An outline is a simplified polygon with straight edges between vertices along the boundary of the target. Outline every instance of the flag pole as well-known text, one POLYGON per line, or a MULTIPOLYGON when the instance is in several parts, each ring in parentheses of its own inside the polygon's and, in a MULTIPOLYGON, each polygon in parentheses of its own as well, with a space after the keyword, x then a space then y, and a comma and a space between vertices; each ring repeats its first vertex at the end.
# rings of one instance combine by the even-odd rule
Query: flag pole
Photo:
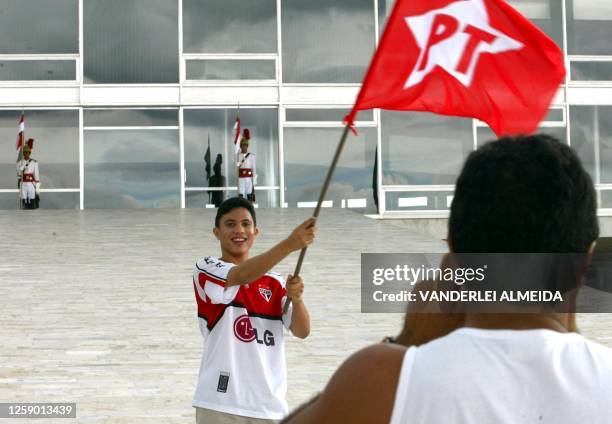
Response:
MULTIPOLYGON (((19 210, 23 209, 22 187, 23 183, 24 174, 25 170, 21 172, 20 180, 18 185, 19 195, 19 210)), ((25 126, 24 124, 24 129, 21 136, 21 143, 18 164, 23 158, 23 147, 25 143, 25 126)), ((25 115, 24 109, 22 107, 22 111, 20 116, 19 127, 21 124, 21 117, 24 117, 25 115)))
MULTIPOLYGON (((315 220, 318 218, 322 204, 330 184, 331 180, 347 138, 349 131, 351 128, 351 122, 349 121, 346 125, 336 150, 322 187, 320 193, 318 201, 312 216, 315 220)), ((299 275, 303 261, 306 255, 307 247, 304 247, 301 251, 293 275, 295 277, 299 275)), ((283 314, 286 313, 291 303, 291 298, 288 297, 283 308, 283 314)))
MULTIPOLYGON (((238 152, 234 154, 234 165, 236 169, 237 187, 236 185, 237 191, 236 197, 240 197, 240 186, 239 167, 238 163, 239 159, 239 150, 238 152)), ((237 128, 238 133, 237 140, 234 142, 240 143, 241 137, 240 132, 240 128, 237 128)), ((238 99, 237 106, 237 117, 239 117, 240 103, 238 99)))
MULTIPOLYGON (((208 166, 210 166, 211 159, 210 146, 210 134, 208 131, 208 147, 207 151, 209 155, 209 159, 208 166)), ((211 198, 212 194, 210 190, 208 192, 209 201, 208 204, 211 204, 211 198)), ((207 175, 208 179, 207 183, 210 188, 210 177, 211 176, 207 175)))

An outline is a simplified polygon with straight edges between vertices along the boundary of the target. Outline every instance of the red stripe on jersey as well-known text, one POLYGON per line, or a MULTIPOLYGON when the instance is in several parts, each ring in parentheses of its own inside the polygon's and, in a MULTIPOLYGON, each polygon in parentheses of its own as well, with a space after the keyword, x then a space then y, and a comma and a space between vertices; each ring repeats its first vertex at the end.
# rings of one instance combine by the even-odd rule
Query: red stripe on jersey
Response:
POLYGON ((223 280, 203 271, 201 271, 199 275, 199 280, 202 287, 204 287, 204 282, 207 281, 211 282, 218 285, 222 287, 225 287, 226 282, 223 280))
POLYGON ((225 287, 225 280, 215 276, 208 272, 200 270, 200 283, 202 283, 202 287, 204 287, 204 282, 201 280, 204 279, 213 283, 214 283, 222 287, 225 287))
MULTIPOLYGON (((195 280, 193 280, 195 296, 196 298, 198 316, 206 320, 208 329, 211 330, 218 321, 223 315, 224 312, 228 305, 222 304, 212 304, 209 297, 205 295, 205 299, 202 299, 198 292, 197 284, 195 280)), ((204 281, 199 283, 201 289, 200 292, 204 292, 204 281)))

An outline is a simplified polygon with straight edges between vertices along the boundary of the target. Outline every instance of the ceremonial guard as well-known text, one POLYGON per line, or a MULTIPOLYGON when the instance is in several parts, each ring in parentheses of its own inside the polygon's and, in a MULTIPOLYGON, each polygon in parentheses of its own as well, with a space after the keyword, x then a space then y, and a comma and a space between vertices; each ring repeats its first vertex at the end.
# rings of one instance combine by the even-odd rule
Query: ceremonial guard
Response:
POLYGON ((237 156, 238 178, 238 191, 239 197, 244 197, 252 202, 256 202, 255 191, 255 186, 257 178, 256 171, 256 165, 255 154, 248 152, 250 136, 249 130, 245 128, 240 143, 240 150, 237 156))
POLYGON ((37 209, 39 205, 40 180, 38 162, 30 157, 32 148, 33 148, 34 139, 29 139, 22 149, 22 159, 17 162, 17 166, 18 186, 20 190, 20 194, 21 208, 26 209, 37 209))

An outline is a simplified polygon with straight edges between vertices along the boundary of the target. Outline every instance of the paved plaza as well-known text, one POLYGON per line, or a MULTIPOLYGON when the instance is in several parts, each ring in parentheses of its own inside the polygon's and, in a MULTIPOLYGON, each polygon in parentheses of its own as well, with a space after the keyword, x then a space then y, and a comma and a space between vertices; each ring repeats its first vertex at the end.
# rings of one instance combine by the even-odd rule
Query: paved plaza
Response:
MULTIPOLYGON (((0 243, 0 341, 0 402, 76 402, 78 423, 194 423, 191 401, 197 379, 202 343, 198 327, 191 275, 195 260, 209 254, 218 255, 219 246, 212 234, 214 210, 172 210, 0 211, 0 227, 3 233, 0 243)), ((360 253, 443 252, 446 244, 438 237, 416 232, 396 222, 371 219, 346 209, 324 209, 321 216, 317 241, 309 250, 301 272, 306 286, 305 299, 312 316, 312 334, 305 340, 286 338, 289 376, 288 398, 291 409, 322 389, 332 372, 352 351, 400 331, 402 314, 360 314, 360 253)), ((284 237, 312 211, 300 209, 258 209, 258 222, 261 232, 253 253, 260 253, 284 237)), ((579 316, 579 324, 584 334, 612 348, 612 315, 592 314, 579 316)), ((295 252, 276 269, 284 275, 293 271, 298 256, 295 252)))

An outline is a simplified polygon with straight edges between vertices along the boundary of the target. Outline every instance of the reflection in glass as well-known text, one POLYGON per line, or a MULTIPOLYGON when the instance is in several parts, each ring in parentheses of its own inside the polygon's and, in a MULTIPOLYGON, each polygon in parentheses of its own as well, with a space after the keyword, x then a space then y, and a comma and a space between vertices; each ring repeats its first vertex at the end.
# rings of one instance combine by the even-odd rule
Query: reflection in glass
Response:
POLYGON ((563 31, 562 27, 563 17, 562 2, 558 0, 509 0, 509 3, 537 26, 551 38, 555 41, 557 45, 561 48, 563 47, 563 31))
POLYGON ((83 118, 85 127, 112 127, 135 126, 179 126, 178 113, 178 109, 84 109, 83 118))
POLYGON ((601 190, 601 202, 599 206, 601 208, 612 208, 612 191, 610 190, 601 190))
MULTIPOLYGON (((537 134, 538 133, 546 134, 552 136, 561 142, 566 144, 566 127, 542 127, 537 130, 537 134)), ((480 147, 487 142, 495 140, 498 138, 489 127, 478 127, 477 130, 477 147, 480 147)))
POLYGON ((84 36, 84 83, 116 84, 178 83, 178 3, 165 0, 84 0, 83 26, 84 36))
POLYGON ((382 159, 383 185, 416 185, 425 184, 429 185, 454 184, 464 160, 473 148, 472 121, 468 119, 462 119, 454 117, 448 117, 425 113, 415 113, 382 111, 382 159))
MULTIPOLYGON (((208 191, 187 191, 185 194, 185 208, 212 208, 215 206, 211 199, 212 197, 208 191)), ((255 204, 257 208, 275 208, 279 207, 279 189, 274 190, 256 190, 256 200, 255 204)), ((235 197, 237 193, 236 189, 223 190, 223 197, 226 199, 230 197, 235 197)))
POLYGON ((393 5, 395 4, 395 0, 378 0, 378 8, 379 30, 379 38, 383 34, 388 18, 392 11, 393 5))
POLYGON ((570 106, 570 115, 572 148, 577 152, 585 167, 589 172, 595 183, 601 183, 608 184, 612 183, 612 106, 570 106))
POLYGON ((612 81, 612 62, 591 62, 575 61, 571 63, 571 79, 575 81, 612 81))
POLYGON ((74 60, 62 60, 58 61, 44 60, 34 60, 12 61, 0 61, 0 80, 5 81, 12 81, 61 80, 76 80, 76 64, 74 60))
MULTIPOLYGON (((285 198, 289 207, 301 206, 306 207, 312 202, 316 203, 326 174, 342 132, 342 128, 288 128, 284 129, 285 180, 286 187, 285 198)), ((355 207, 368 213, 376 212, 373 195, 375 154, 377 133, 376 128, 359 128, 357 137, 353 137, 349 146, 343 151, 327 194, 324 200, 331 201, 333 207, 355 207)))
POLYGON ((583 55, 612 55, 612 43, 609 42, 612 37, 612 3, 608 0, 566 0, 567 14, 568 50, 568 54, 583 55))
MULTIPOLYGON (((39 162, 41 185, 42 189, 59 188, 79 188, 79 115, 77 110, 25 110, 25 138, 35 138, 34 147, 31 157, 39 162)), ((21 110, 1 110, 0 115, 0 137, 3 141, 0 145, 0 189, 16 189, 16 164, 17 152, 15 146, 18 126, 21 110)))
MULTIPOLYGON (((326 109, 322 108, 314 109, 305 109, 299 108, 291 109, 287 108, 286 111, 286 116, 285 120, 289 122, 333 122, 342 123, 345 117, 350 113, 350 109, 326 109)), ((373 121, 373 110, 367 110, 363 111, 359 111, 356 121, 373 121)))
MULTIPOLYGON (((508 0, 511 5, 525 16, 556 42, 562 49, 563 43, 563 27, 562 29, 563 16, 562 3, 558 0, 508 0)), ((378 0, 379 10, 379 31, 381 35, 388 17, 396 0, 378 0)))
POLYGON ((545 115, 544 121, 549 122, 563 122, 564 120, 563 113, 563 109, 553 108, 551 108, 546 116, 545 115))
MULTIPOLYGON (((79 192, 46 192, 42 191, 40 195, 40 209, 79 209, 80 201, 80 196, 79 192)), ((17 191, 13 193, 0 193, 0 210, 19 210, 19 195, 17 191)))
POLYGON ((361 83, 375 46, 374 15, 374 3, 370 0, 346 0, 324 1, 282 0, 283 83, 361 83))
POLYGON ((276 0, 183 0, 183 53, 277 53, 277 31, 276 0))
POLYGON ((0 54, 67 54, 79 52, 78 41, 78 0, 55 0, 51 1, 31 0, 0 0, 0 54))
POLYGON ((250 59, 240 60, 186 60, 186 76, 187 80, 276 80, 276 68, 274 60, 254 60, 250 59))
POLYGON ((180 206, 179 145, 178 130, 84 130, 85 177, 84 182, 84 208, 175 208, 180 206))
MULTIPOLYGON (((184 135, 186 187, 208 187, 209 183, 206 173, 206 152, 210 144, 211 167, 218 154, 222 155, 221 174, 226 177, 228 187, 236 188, 237 178, 235 165, 233 140, 234 136, 233 127, 236 117, 236 109, 184 109, 184 135)), ((257 186, 279 186, 278 173, 278 109, 266 108, 240 108, 241 127, 250 129, 251 138, 248 151, 256 155, 257 172, 257 186)))
POLYGON ((431 192, 386 192, 385 197, 386 211, 430 210, 446 210, 450 208, 453 197, 453 192, 441 191, 435 191, 431 192))

